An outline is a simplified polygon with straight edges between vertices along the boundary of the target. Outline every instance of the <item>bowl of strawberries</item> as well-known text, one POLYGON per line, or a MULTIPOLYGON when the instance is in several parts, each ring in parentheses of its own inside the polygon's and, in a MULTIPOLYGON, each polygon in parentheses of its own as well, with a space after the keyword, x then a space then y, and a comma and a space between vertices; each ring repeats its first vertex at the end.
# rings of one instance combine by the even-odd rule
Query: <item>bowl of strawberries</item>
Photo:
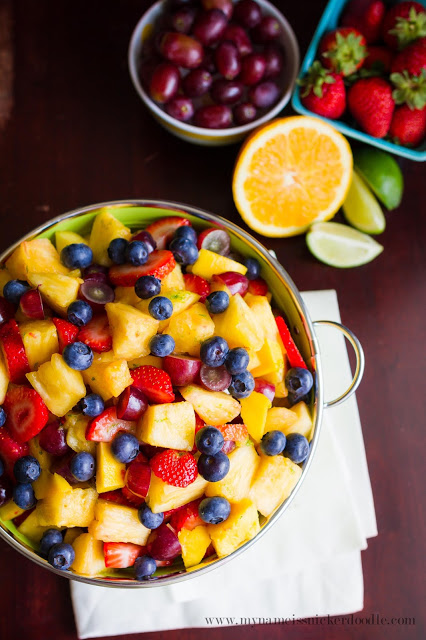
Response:
POLYGON ((300 113, 314 115, 328 120, 345 135, 415 161, 426 161, 426 4, 424 0, 416 1, 388 2, 384 0, 331 0, 325 10, 306 54, 292 100, 293 107, 300 113))

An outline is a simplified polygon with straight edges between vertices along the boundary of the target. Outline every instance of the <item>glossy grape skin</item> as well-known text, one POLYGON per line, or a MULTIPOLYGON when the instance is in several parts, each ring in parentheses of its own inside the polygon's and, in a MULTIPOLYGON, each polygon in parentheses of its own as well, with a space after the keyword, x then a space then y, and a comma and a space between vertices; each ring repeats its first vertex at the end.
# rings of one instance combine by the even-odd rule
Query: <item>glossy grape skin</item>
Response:
POLYGON ((215 58, 215 54, 214 50, 210 49, 205 51, 204 60, 203 58, 202 68, 207 70, 208 72, 212 74, 216 73, 217 69, 216 68, 215 58))
POLYGON ((168 32, 162 36, 159 45, 160 51, 164 58, 180 67, 191 69, 199 67, 203 61, 204 53, 202 45, 196 40, 188 35, 175 32, 168 32))
POLYGON ((202 12, 196 19, 193 30, 194 37, 205 46, 211 46, 219 42, 222 37, 227 25, 227 19, 224 13, 217 9, 211 9, 213 10, 202 12))
POLYGON ((231 18, 233 11, 233 4, 231 0, 202 0, 201 4, 205 10, 218 9, 224 13, 228 20, 231 18))
POLYGON ((266 67, 266 62, 263 55, 258 53, 254 53, 245 57, 242 61, 240 79, 243 84, 250 86, 258 83, 263 78, 266 67))
POLYGON ((233 42, 237 48, 240 55, 242 57, 252 53, 253 47, 250 39, 245 29, 241 25, 235 24, 229 24, 226 28, 223 36, 223 40, 233 42))
POLYGON ((284 51, 278 46, 274 44, 267 46, 264 51, 263 54, 265 58, 266 65, 265 72, 263 78, 266 79, 274 78, 280 75, 283 69, 284 65, 284 51))
POLYGON ((208 106, 202 107, 196 111, 194 118, 195 125, 205 128, 216 129, 226 128, 232 125, 232 111, 227 105, 210 105, 208 106))
POLYGON ((277 19, 272 16, 265 16, 252 32, 253 40, 257 43, 261 44, 265 44, 275 40, 281 33, 281 28, 279 23, 277 19))
POLYGON ((262 16, 261 7, 253 0, 240 0, 234 8, 234 18, 241 24, 245 27, 249 29, 254 27, 260 23, 262 16))
POLYGON ((241 68, 241 63, 237 47, 232 42, 222 42, 217 48, 215 54, 215 59, 218 72, 225 78, 232 81, 240 72, 241 68))
POLYGON ((249 98, 254 105, 258 108, 268 108, 277 102, 280 94, 280 91, 277 85, 273 82, 269 81, 265 81, 251 88, 249 94, 249 98))
POLYGON ((152 75, 149 87, 149 92, 152 99, 156 102, 163 104, 167 102, 178 93, 180 81, 180 76, 178 68, 174 65, 169 63, 161 63, 154 71, 152 75))
POLYGON ((182 122, 186 122, 192 118, 194 113, 194 107, 192 102, 189 97, 181 96, 175 96, 166 104, 165 109, 168 114, 172 117, 182 122))
POLYGON ((257 113, 256 109, 253 104, 247 102, 235 105, 233 112, 234 118, 237 125, 244 125, 254 121, 257 117, 257 113))
POLYGON ((185 6, 176 11, 171 17, 170 21, 171 27, 174 31, 185 34, 189 34, 193 26, 195 20, 196 14, 196 8, 189 6, 185 6))
POLYGON ((193 0, 169 0, 168 5, 170 5, 167 7, 173 10, 178 9, 185 7, 189 7, 189 6, 193 5, 193 0))
POLYGON ((236 104, 242 97, 244 88, 241 82, 234 80, 216 79, 212 86, 211 96, 216 103, 229 105, 236 104))
POLYGON ((200 97, 209 91, 213 81, 211 73, 205 69, 200 68, 192 71, 185 77, 182 84, 185 95, 191 98, 194 97, 200 97))

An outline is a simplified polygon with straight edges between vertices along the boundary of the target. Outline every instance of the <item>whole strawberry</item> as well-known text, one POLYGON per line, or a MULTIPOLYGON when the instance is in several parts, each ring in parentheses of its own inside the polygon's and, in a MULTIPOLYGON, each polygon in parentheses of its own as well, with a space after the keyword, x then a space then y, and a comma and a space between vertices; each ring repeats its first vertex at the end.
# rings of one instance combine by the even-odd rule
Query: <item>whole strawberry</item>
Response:
POLYGON ((364 62, 363 69, 371 70, 379 73, 386 74, 390 73, 394 52, 385 46, 375 45, 367 47, 367 56, 364 62))
POLYGON ((419 76, 423 70, 426 70, 426 37, 422 37, 409 45, 396 55, 392 63, 391 69, 392 73, 402 73, 406 71, 411 75, 419 76))
POLYGON ((389 9, 384 18, 382 29, 382 37, 386 44, 395 50, 401 49, 422 36, 426 36, 426 10, 419 2, 405 1, 397 4, 389 9))
POLYGON ((351 75, 361 67, 366 57, 366 38, 358 31, 350 27, 343 27, 335 30, 325 35, 322 40, 319 46, 319 52, 322 64, 328 69, 343 76, 351 75))
POLYGON ((402 52, 398 53, 393 61, 391 68, 392 73, 390 78, 395 88, 393 95, 396 104, 406 104, 412 109, 422 109, 426 104, 426 37, 423 37, 407 46, 402 52))
POLYGON ((363 34, 369 44, 377 42, 380 36, 383 20, 386 10, 385 3, 381 0, 352 0, 346 4, 341 20, 341 25, 345 27, 353 27, 363 34))
POLYGON ((392 88, 388 82, 379 77, 371 77, 357 80, 348 91, 348 106, 351 113, 354 118, 363 130, 370 135, 377 138, 382 138, 386 136, 389 130, 395 105, 392 96, 392 88))
POLYGON ((321 116, 333 119, 339 118, 344 112, 346 108, 346 91, 342 77, 325 69, 320 62, 315 61, 309 70, 306 77, 300 83, 303 88, 301 94, 301 101, 304 106, 311 111, 321 116))
POLYGON ((422 142, 426 135, 426 106, 421 109, 412 109, 407 105, 403 105, 396 108, 394 113, 389 131, 389 136, 393 142, 406 146, 416 147, 422 142))

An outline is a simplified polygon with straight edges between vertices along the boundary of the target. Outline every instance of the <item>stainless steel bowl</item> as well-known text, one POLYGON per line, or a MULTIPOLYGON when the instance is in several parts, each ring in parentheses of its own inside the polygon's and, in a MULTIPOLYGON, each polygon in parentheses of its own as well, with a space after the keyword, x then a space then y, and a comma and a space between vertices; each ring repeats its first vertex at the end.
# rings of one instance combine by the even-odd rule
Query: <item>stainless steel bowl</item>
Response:
POLYGON ((297 493, 308 471, 315 453, 320 434, 323 411, 326 407, 337 405, 354 393, 362 378, 364 367, 364 357, 361 345, 352 332, 341 324, 329 321, 312 322, 298 290, 288 274, 264 246, 236 225, 218 216, 190 206, 172 202, 148 200, 128 200, 101 203, 74 210, 50 220, 22 238, 0 256, 0 262, 4 262, 22 241, 32 239, 37 236, 52 238, 56 231, 67 229, 85 234, 89 231, 94 217, 104 207, 114 208, 113 214, 131 228, 138 229, 161 217, 178 214, 187 216, 197 229, 201 229, 212 225, 226 229, 230 235, 233 249, 245 255, 256 257, 261 265, 263 278, 267 281, 276 305, 284 312, 294 337, 305 360, 309 365, 314 376, 314 398, 312 402, 313 434, 309 455, 303 465, 303 472, 299 481, 289 498, 268 518, 264 518, 259 533, 227 557, 206 561, 200 569, 185 571, 169 567, 161 569, 162 574, 157 579, 141 583, 129 578, 108 576, 91 578, 55 569, 37 554, 33 548, 16 537, 14 532, 0 521, 0 536, 19 552, 42 567, 67 578, 94 585, 125 588, 149 588, 172 584, 199 576, 230 561, 252 545, 282 516, 297 493), (356 366, 353 379, 348 389, 336 399, 325 402, 321 358, 314 326, 323 324, 335 327, 343 333, 353 346, 356 356, 356 366))

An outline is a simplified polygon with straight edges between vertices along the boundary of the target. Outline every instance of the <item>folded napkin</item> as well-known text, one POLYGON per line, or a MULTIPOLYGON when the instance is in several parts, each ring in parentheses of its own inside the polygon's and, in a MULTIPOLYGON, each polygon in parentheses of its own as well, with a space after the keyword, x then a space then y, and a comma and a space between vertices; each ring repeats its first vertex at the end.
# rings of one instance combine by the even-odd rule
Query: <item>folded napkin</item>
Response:
MULTIPOLYGON (((222 567, 197 578, 171 586, 139 590, 123 590, 92 586, 71 582, 71 593, 79 639, 182 628, 253 624, 263 620, 345 614, 361 610, 363 606, 363 580, 360 550, 367 548, 367 538, 377 535, 374 506, 356 400, 353 396, 344 404, 325 411, 322 430, 316 453, 309 472, 297 495, 281 519, 252 547, 222 567)), ((317 331, 321 350, 326 398, 336 397, 350 383, 351 375, 343 335, 325 326, 317 331)), ((302 294, 312 319, 340 320, 336 291, 318 291, 302 294)))

